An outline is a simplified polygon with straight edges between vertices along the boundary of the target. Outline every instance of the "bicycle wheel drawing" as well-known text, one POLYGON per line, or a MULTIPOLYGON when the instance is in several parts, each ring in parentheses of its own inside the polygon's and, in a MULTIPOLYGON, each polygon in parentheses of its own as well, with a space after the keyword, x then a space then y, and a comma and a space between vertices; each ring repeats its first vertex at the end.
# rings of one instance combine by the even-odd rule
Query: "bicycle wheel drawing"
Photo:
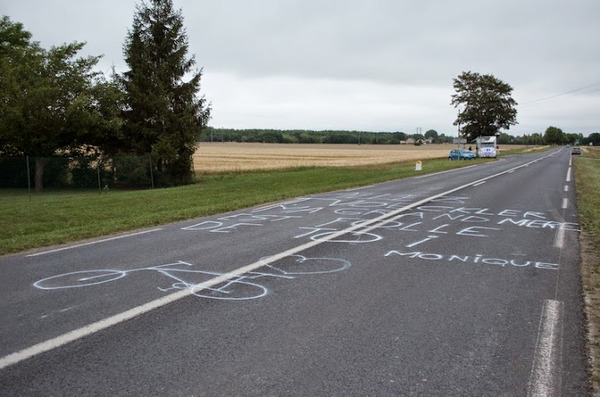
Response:
POLYGON ((34 283, 33 285, 37 288, 46 290, 72 288, 77 288, 101 284, 119 279, 127 275, 126 271, 112 270, 104 269, 106 270, 92 270, 72 272, 45 278, 34 283))
MULTIPOLYGON (((343 259, 329 258, 310 258, 300 255, 291 255, 277 261, 273 264, 265 263, 267 267, 274 269, 286 275, 322 274, 338 272, 348 269, 352 264, 348 261, 343 259)), ((269 257, 265 257, 260 260, 266 262, 269 257)))
POLYGON ((229 300, 236 301, 257 299, 267 295, 269 289, 259 284, 237 279, 227 281, 215 286, 206 286, 203 284, 199 284, 191 288, 192 294, 199 297, 218 300, 229 300))

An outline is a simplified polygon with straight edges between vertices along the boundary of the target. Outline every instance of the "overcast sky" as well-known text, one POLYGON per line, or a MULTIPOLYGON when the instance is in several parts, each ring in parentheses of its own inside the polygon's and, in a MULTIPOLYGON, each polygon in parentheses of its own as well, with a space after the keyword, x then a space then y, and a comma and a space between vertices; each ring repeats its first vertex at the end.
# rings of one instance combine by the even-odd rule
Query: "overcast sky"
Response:
MULTIPOLYGON (((569 133, 600 133, 600 0, 192 0, 174 0, 174 6, 182 11, 189 41, 189 55, 194 55, 203 72, 201 91, 212 104, 211 127, 384 131, 423 132, 432 129, 447 135, 456 135, 456 110, 450 105, 453 79, 465 70, 492 75, 513 86, 513 97, 518 103, 517 125, 506 132, 514 136, 544 131, 550 125, 569 133)), ((122 51, 126 33, 131 28, 137 0, 0 0, 0 13, 22 23, 45 48, 73 41, 87 42, 82 54, 104 55, 98 67, 108 74, 113 64, 119 73, 127 70, 122 51)))

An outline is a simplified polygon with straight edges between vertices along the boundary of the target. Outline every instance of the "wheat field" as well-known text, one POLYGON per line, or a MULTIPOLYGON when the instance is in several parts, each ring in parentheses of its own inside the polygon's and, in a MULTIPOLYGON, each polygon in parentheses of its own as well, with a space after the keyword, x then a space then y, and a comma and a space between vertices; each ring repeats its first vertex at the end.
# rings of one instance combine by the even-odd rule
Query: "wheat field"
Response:
MULTIPOLYGON (((233 172, 256 170, 269 170, 310 166, 331 166, 338 167, 392 163, 406 161, 422 161, 435 158, 446 158, 450 150, 457 146, 453 144, 434 144, 417 146, 413 145, 369 145, 347 144, 288 144, 217 142, 203 142, 198 145, 193 158, 195 171, 206 173, 233 172)), ((510 145, 509 150, 519 150, 527 147, 530 151, 541 148, 523 145, 510 145)))
POLYGON ((308 166, 350 166, 389 163, 404 161, 421 161, 433 158, 445 158, 455 145, 449 144, 415 146, 416 145, 379 145, 335 144, 279 144, 219 142, 204 142, 199 144, 193 158, 195 170, 204 173, 231 172, 253 170, 266 170, 308 166))

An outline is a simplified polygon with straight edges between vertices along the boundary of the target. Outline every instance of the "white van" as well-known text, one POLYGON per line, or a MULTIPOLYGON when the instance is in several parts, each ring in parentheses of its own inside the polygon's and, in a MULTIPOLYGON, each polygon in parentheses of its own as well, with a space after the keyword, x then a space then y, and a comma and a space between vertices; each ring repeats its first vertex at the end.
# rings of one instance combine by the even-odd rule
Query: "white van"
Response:
POLYGON ((481 136, 476 139, 476 153, 478 157, 487 158, 497 158, 497 143, 496 136, 481 136))

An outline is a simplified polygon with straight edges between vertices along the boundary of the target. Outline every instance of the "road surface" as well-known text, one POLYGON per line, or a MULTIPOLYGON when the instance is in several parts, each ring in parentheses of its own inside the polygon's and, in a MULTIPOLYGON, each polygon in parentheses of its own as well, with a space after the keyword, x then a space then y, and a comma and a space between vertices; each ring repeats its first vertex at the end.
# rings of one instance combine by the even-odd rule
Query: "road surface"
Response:
POLYGON ((520 396, 585 395, 588 391, 587 365, 578 252, 578 225, 569 151, 558 149, 550 152, 506 157, 492 163, 349 190, 303 197, 235 212, 2 257, 0 288, 0 395, 295 395, 337 395, 520 396))

